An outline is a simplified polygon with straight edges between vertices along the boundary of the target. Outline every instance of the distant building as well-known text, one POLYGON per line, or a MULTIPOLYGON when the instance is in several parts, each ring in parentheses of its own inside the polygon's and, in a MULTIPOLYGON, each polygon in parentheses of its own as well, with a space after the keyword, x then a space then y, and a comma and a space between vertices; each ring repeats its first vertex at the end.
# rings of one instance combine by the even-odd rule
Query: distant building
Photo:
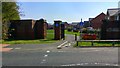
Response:
POLYGON ((65 27, 65 29, 67 29, 69 25, 67 22, 63 22, 65 27))
POLYGON ((81 22, 72 22, 71 27, 72 25, 72 30, 76 32, 78 32, 80 29, 79 23, 81 22))
POLYGON ((103 23, 102 20, 104 20, 106 16, 104 13, 102 13, 100 14, 94 18, 93 17, 90 21, 91 25, 94 29, 101 29, 101 24, 103 23))
POLYGON ((88 21, 84 21, 84 23, 83 27, 86 28, 91 26, 90 22, 88 21))
POLYGON ((72 24, 70 24, 74 27, 72 28, 76 28, 79 29, 80 28, 79 23, 81 22, 72 22, 72 24))
POLYGON ((47 29, 53 29, 54 27, 54 25, 53 24, 47 23, 47 29))

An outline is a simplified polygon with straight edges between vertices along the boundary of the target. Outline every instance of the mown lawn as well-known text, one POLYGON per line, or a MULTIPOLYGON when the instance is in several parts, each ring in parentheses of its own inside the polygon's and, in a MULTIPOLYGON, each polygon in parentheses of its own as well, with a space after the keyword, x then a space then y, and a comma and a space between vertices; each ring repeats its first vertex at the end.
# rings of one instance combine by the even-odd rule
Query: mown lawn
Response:
POLYGON ((78 37, 80 34, 80 32, 73 32, 65 30, 65 34, 68 34, 73 35, 77 34, 78 37))
MULTIPOLYGON (((73 35, 77 34, 78 37, 80 34, 79 32, 70 32, 66 30, 65 29, 65 34, 73 35)), ((54 33, 54 30, 47 30, 48 33, 54 33)))
MULTIPOLYGON (((93 43, 94 45, 93 46, 112 46, 112 42, 95 42, 93 43)), ((85 47, 89 46, 92 46, 91 43, 92 42, 79 42, 78 44, 78 48, 80 46, 87 46, 85 47)), ((113 46, 120 46, 120 42, 115 42, 115 45, 113 46)), ((73 45, 76 47, 77 47, 77 44, 73 45)))
POLYGON ((50 31, 48 29, 47 34, 47 35, 46 39, 42 39, 28 40, 10 40, 12 39, 5 40, 1 40, 2 42, 2 44, 46 44, 53 43, 59 40, 54 40, 54 34, 50 31))
MULTIPOLYGON (((44 44, 53 43, 59 40, 53 40, 54 38, 54 30, 47 30, 47 35, 46 39, 42 39, 28 40, 10 40, 12 39, 4 40, 0 40, 1 43, 2 41, 2 44, 44 44)), ((75 35, 75 34, 79 35, 79 33, 77 32, 69 32, 66 30, 65 29, 65 34, 75 35)))

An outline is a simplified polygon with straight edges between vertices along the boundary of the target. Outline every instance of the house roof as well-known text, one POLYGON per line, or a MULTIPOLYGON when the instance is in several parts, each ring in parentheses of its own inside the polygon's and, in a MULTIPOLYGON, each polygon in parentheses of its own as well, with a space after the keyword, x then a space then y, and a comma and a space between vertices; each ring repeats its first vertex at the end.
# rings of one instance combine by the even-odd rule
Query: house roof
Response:
POLYGON ((120 8, 114 8, 112 9, 108 9, 107 12, 108 15, 111 16, 118 15, 116 14, 120 13, 120 8))
POLYGON ((91 20, 90 21, 90 22, 97 18, 103 14, 105 15, 103 12, 101 13, 91 20))

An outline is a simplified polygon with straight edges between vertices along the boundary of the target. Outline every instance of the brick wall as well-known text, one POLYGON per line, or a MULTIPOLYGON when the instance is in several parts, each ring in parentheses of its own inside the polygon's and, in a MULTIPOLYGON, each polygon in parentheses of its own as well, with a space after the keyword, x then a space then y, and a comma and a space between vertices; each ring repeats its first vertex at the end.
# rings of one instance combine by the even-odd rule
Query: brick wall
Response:
POLYGON ((13 34, 14 34, 13 37, 14 35, 14 39, 34 39, 34 29, 33 29, 35 22, 31 20, 14 20, 10 22, 12 23, 11 24, 12 26, 10 27, 15 29, 15 30, 13 34))

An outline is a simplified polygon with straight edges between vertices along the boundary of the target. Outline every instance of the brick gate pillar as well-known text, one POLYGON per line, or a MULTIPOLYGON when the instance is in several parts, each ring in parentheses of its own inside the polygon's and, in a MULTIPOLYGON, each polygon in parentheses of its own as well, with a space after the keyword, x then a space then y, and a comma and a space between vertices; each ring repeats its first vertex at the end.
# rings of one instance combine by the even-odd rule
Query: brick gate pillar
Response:
POLYGON ((35 34, 36 36, 35 35, 36 39, 45 39, 47 34, 47 25, 46 20, 42 19, 36 21, 35 30, 35 34))
POLYGON ((61 22, 63 21, 57 20, 59 21, 54 21, 54 39, 56 40, 60 40, 61 38, 61 22))
POLYGON ((61 25, 61 39, 65 39, 65 30, 64 32, 65 28, 64 22, 62 22, 61 25))

